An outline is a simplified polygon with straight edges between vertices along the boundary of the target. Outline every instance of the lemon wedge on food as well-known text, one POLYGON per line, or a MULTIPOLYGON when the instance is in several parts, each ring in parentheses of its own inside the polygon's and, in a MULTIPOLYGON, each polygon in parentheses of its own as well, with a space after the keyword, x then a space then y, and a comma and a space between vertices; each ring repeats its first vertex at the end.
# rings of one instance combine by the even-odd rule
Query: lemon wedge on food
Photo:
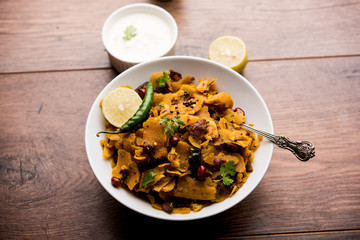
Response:
POLYGON ((103 98, 101 106, 102 106, 102 111, 104 116, 108 122, 114 126, 119 128, 133 116, 139 108, 142 102, 142 100, 138 94, 134 90, 124 87, 120 87, 115 89, 110 92, 103 98))
POLYGON ((215 61, 233 69, 234 70, 240 73, 245 67, 248 61, 247 50, 245 43, 239 38, 232 36, 222 36, 213 41, 210 45, 209 50, 209 59, 215 61))

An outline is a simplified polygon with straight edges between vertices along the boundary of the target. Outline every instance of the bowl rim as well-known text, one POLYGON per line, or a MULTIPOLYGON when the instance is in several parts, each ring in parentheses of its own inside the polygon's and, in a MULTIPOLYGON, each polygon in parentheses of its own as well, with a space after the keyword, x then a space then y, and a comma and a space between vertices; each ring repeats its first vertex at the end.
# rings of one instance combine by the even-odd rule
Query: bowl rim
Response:
MULTIPOLYGON (((90 117, 92 116, 92 112, 95 111, 95 107, 98 107, 98 101, 102 94, 108 87, 111 83, 115 81, 123 75, 131 71, 134 71, 147 65, 155 64, 160 62, 172 60, 180 60, 200 62, 216 65, 226 71, 230 71, 237 76, 257 94, 257 96, 265 108, 265 114, 267 115, 269 122, 269 127, 268 131, 274 134, 272 118, 265 102, 260 94, 252 84, 245 78, 240 74, 233 70, 221 64, 211 60, 203 58, 190 56, 168 56, 164 57, 153 59, 136 65, 126 70, 115 77, 102 89, 94 101, 89 112, 86 123, 85 130, 85 148, 87 155, 88 160, 92 170, 98 181, 107 192, 119 202, 123 205, 136 212, 146 216, 154 218, 163 220, 178 221, 184 221, 201 219, 210 217, 226 211, 234 206, 238 204, 245 199, 248 195, 252 193, 259 184, 263 178, 267 171, 270 164, 273 152, 273 143, 271 146, 267 161, 263 172, 257 179, 255 183, 248 192, 236 201, 233 202, 220 209, 207 214, 204 216, 199 212, 182 215, 180 214, 154 215, 146 212, 142 212, 131 204, 120 201, 118 197, 107 189, 107 186, 100 181, 96 170, 94 165, 90 160, 91 156, 88 150, 88 144, 89 138, 88 134, 90 126, 89 125, 90 117), (183 217, 171 217, 180 215, 183 217)), ((149 204, 150 208, 152 206, 149 204)))
POLYGON ((119 61, 128 63, 129 64, 135 64, 144 62, 146 61, 130 61, 126 59, 122 58, 115 54, 113 50, 109 46, 107 38, 108 30, 110 22, 111 24, 112 19, 125 12, 136 12, 137 8, 140 13, 142 9, 158 13, 155 15, 161 18, 167 23, 170 22, 169 26, 172 30, 174 34, 173 35, 170 43, 168 48, 157 57, 161 57, 165 55, 170 52, 173 47, 174 47, 178 37, 178 29, 177 24, 173 16, 167 11, 161 7, 153 4, 147 3, 132 3, 134 4, 129 4, 119 8, 112 12, 106 19, 103 25, 102 30, 102 41, 104 46, 106 50, 111 56, 119 61))

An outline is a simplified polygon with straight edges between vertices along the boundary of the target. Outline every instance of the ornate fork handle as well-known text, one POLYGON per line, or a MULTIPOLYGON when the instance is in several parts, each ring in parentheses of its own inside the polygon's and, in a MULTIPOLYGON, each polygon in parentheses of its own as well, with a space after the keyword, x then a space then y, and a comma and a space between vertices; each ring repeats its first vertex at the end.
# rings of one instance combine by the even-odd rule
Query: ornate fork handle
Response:
POLYGON ((315 147, 311 142, 307 141, 293 141, 288 138, 284 136, 277 136, 261 130, 258 130, 245 124, 242 125, 243 128, 256 133, 267 138, 276 145, 282 148, 290 150, 299 160, 303 161, 307 161, 311 158, 315 156, 315 147))

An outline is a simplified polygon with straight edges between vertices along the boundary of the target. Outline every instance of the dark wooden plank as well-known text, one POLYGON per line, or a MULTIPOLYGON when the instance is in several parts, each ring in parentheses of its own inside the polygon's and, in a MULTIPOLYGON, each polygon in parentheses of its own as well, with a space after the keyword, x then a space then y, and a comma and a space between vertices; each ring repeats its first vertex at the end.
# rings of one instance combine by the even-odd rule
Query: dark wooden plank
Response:
MULTIPOLYGON (((299 58, 319 56, 350 55, 360 55, 360 30, 358 26, 360 22, 360 0, 350 0, 290 1, 240 1, 226 0, 218 1, 196 0, 167 1, 145 0, 139 2, 149 2, 163 7, 171 13, 177 21, 179 29, 179 37, 174 51, 174 55, 188 55, 206 57, 209 44, 216 38, 222 35, 234 35, 243 38, 248 47, 249 60, 291 58, 299 58)), ((119 1, 111 0, 95 1, 75 0, 55 1, 35 0, 31 1, 23 0, 16 1, 2 0, 0 4, 0 72, 21 72, 51 70, 100 68, 109 67, 107 56, 101 41, 101 28, 107 16, 116 9, 127 4, 140 1, 125 0, 119 1)))
POLYGON ((309 233, 303 233, 295 234, 297 233, 289 234, 285 234, 267 235, 249 236, 237 238, 243 240, 250 239, 248 240, 254 239, 258 240, 262 239, 271 240, 275 239, 279 239, 304 240, 321 239, 332 240, 345 239, 352 240, 350 239, 357 240, 360 238, 360 231, 338 231, 309 233))
MULTIPOLYGON (((202 238, 236 238, 242 236, 289 234, 308 232, 360 229, 360 167, 358 163, 360 152, 358 147, 360 126, 360 98, 358 91, 360 84, 360 57, 313 60, 255 62, 250 63, 244 74, 258 89, 267 103, 272 115, 276 132, 297 139, 308 139, 316 144, 316 157, 306 163, 299 162, 291 153, 276 148, 269 169, 260 185, 244 201, 227 211, 213 217, 193 222, 167 222, 148 218, 127 209, 112 198, 99 184, 92 173, 86 157, 84 145, 84 130, 87 114, 97 94, 115 75, 112 70, 100 70, 15 74, 0 74, 0 110, 3 114, 0 120, 0 215, 0 239, 91 238, 97 239, 130 238, 137 239, 161 232, 161 237, 177 236, 202 238)), ((348 234, 339 236, 351 237, 356 235, 348 234)))
POLYGON ((358 147, 360 136, 356 133, 360 132, 360 96, 357 92, 360 87, 360 58, 334 58, 327 59, 267 62, 254 64, 250 63, 244 74, 250 82, 254 84, 266 101, 273 118, 275 133, 287 136, 295 140, 310 140, 316 145, 316 157, 305 163, 295 160, 291 153, 280 149, 275 149, 269 170, 261 184, 266 189, 272 189, 261 198, 261 203, 270 207, 273 201, 282 206, 280 210, 269 213, 265 211, 257 217, 264 217, 269 220, 265 225, 259 226, 259 230, 283 223, 282 227, 284 231, 292 226, 297 225, 299 231, 316 231, 322 229, 358 229, 360 225, 360 204, 360 191, 359 184, 360 180, 359 167, 360 151, 358 147), (352 216, 353 220, 347 221, 347 216, 352 216))
POLYGON ((87 114, 97 94, 114 76, 112 69, 105 71, 72 72, 14 75, 2 75, 0 80, 1 90, 0 98, 2 114, 1 125, 1 130, 5 132, 0 138, 0 185, 1 193, 0 224, 1 228, 0 239, 17 239, 76 238, 97 232, 100 234, 104 231, 93 227, 97 221, 107 222, 107 216, 102 221, 100 215, 111 210, 109 204, 116 205, 112 198, 105 192, 94 177, 87 161, 84 145, 84 131, 87 114))

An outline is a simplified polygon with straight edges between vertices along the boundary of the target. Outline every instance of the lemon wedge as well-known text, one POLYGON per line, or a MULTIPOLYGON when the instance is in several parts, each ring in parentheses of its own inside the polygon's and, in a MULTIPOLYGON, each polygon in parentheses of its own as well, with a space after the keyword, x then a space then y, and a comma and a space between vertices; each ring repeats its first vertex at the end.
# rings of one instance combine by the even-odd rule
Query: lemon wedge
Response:
POLYGON ((217 62, 229 67, 238 72, 242 72, 246 65, 248 61, 247 50, 245 43, 239 38, 232 36, 223 36, 218 38, 211 43, 209 47, 209 59, 217 62))
POLYGON ((139 108, 142 102, 142 100, 138 94, 134 90, 124 87, 120 87, 115 89, 110 92, 103 98, 102 103, 102 111, 104 116, 108 122, 114 126, 119 128, 133 116, 139 108))

